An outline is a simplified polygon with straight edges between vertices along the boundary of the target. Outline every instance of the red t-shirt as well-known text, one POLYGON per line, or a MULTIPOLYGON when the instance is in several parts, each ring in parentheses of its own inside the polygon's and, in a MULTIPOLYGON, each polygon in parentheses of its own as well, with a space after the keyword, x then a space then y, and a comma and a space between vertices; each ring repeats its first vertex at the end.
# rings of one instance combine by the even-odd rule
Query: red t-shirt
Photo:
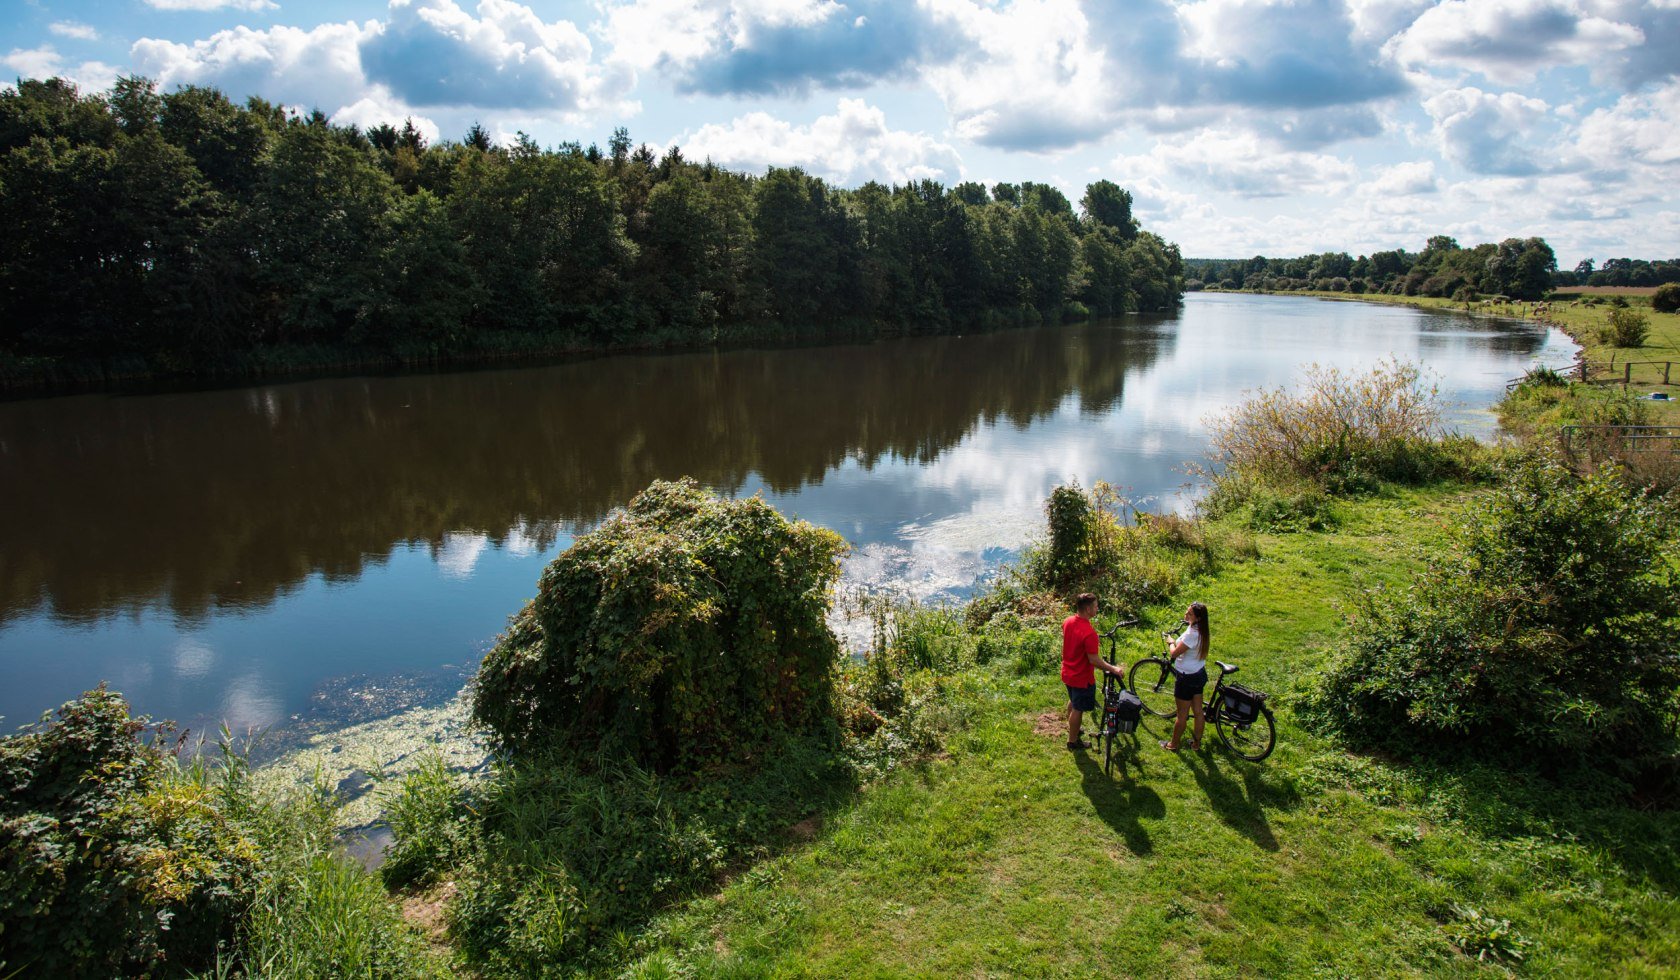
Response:
POLYGON ((1095 685, 1095 670, 1088 657, 1099 652, 1099 638, 1096 630, 1088 620, 1076 614, 1068 617, 1063 624, 1063 645, 1061 675, 1064 684, 1074 687, 1089 687, 1095 685))

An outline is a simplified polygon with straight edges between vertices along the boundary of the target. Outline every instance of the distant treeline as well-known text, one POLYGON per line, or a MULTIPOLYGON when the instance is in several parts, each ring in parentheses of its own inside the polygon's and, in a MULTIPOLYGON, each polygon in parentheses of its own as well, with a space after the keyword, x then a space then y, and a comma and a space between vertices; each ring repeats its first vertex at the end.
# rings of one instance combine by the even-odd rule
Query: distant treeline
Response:
POLYGON ((1574 270, 1559 271, 1554 277, 1554 284, 1560 286, 1651 287, 1680 281, 1680 258, 1653 260, 1622 258, 1612 258, 1605 261, 1603 266, 1595 269, 1594 260, 1589 258, 1579 262, 1574 270))
POLYGON ((605 150, 570 143, 544 150, 525 137, 504 148, 476 126, 460 141, 430 143, 412 126, 334 126, 319 112, 298 117, 255 97, 239 107, 218 90, 193 86, 162 94, 147 79, 123 78, 105 95, 83 95, 63 80, 24 81, 0 98, 0 374, 31 363, 127 360, 143 372, 212 370, 264 350, 352 351, 401 361, 506 352, 693 344, 734 336, 775 337, 858 329, 921 332, 1173 307, 1180 301, 1182 271, 1178 248, 1137 227, 1129 193, 1106 179, 1089 185, 1078 210, 1057 189, 1037 183, 834 187, 795 168, 748 175, 638 147, 620 129, 605 150))
POLYGON ((1511 239, 1464 249, 1450 236, 1429 237, 1423 250, 1415 253, 1399 249, 1354 257, 1345 252, 1328 252, 1295 258, 1193 259, 1185 260, 1186 289, 1194 291, 1204 288, 1365 292, 1470 299, 1478 295, 1502 295, 1515 299, 1540 299, 1553 285, 1557 269, 1555 255, 1543 238, 1511 239))

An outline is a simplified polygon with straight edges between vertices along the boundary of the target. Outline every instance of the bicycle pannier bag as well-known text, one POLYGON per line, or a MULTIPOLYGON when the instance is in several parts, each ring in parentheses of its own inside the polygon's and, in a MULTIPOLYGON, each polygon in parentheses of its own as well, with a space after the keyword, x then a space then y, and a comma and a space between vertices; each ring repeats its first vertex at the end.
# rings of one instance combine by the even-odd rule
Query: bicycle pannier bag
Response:
POLYGON ((1129 691, 1122 691, 1118 696, 1116 709, 1117 729, 1119 733, 1129 734, 1135 731, 1141 718, 1142 708, 1142 703, 1140 699, 1129 691))
POLYGON ((1227 716, 1239 724, 1246 724, 1254 721, 1258 716, 1265 696, 1261 693, 1237 684, 1228 684, 1223 687, 1224 710, 1227 716))

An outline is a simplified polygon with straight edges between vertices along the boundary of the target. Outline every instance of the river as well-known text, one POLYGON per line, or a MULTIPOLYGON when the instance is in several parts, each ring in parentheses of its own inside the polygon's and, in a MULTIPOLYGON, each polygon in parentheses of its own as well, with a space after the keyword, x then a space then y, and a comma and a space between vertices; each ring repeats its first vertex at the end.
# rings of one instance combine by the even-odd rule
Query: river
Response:
POLYGON ((847 586, 890 587, 924 598, 961 597, 1040 530, 1042 499, 1057 482, 1110 480, 1150 509, 1185 508, 1196 494, 1183 467, 1205 453, 1205 420, 1256 387, 1292 383, 1305 363, 1365 368, 1389 356, 1420 362, 1439 384, 1454 428, 1484 437, 1495 431, 1488 407, 1532 363, 1567 364, 1575 348, 1560 332, 1525 323, 1311 298, 1191 294, 1177 316, 1132 316, 1066 326, 837 346, 604 357, 541 367, 329 379, 207 391, 81 395, 0 403, 0 707, 8 729, 104 680, 130 697, 136 711, 194 726, 305 728, 368 718, 453 692, 534 587, 540 568, 580 533, 654 479, 689 475, 727 494, 762 493, 780 509, 836 530, 855 545, 844 572, 847 586))

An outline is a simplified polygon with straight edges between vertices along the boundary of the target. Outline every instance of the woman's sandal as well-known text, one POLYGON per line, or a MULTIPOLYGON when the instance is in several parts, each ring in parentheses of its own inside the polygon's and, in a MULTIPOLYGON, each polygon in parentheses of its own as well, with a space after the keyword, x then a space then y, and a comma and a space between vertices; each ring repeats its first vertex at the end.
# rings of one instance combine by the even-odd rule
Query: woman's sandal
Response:
POLYGON ((1162 749, 1172 752, 1178 751, 1178 746, 1173 745, 1167 741, 1161 741, 1159 744, 1162 749))

